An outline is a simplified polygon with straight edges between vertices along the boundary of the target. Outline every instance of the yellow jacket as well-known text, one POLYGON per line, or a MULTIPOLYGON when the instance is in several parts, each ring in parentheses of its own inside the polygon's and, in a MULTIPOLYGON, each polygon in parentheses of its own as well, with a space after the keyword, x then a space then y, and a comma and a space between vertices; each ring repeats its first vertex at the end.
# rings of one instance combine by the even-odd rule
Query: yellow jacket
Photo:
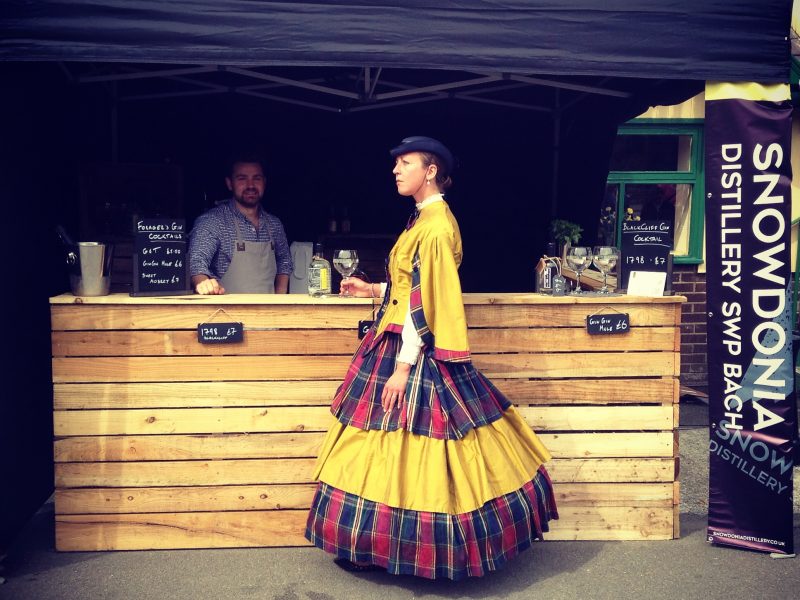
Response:
POLYGON ((434 349, 434 358, 454 362, 466 362, 470 360, 466 321, 458 270, 462 257, 462 244, 458 224, 445 201, 429 204, 422 209, 414 225, 400 235, 389 255, 389 275, 391 283, 385 310, 380 320, 372 346, 377 342, 385 331, 401 332, 407 311, 410 305, 417 330, 424 343, 434 349))

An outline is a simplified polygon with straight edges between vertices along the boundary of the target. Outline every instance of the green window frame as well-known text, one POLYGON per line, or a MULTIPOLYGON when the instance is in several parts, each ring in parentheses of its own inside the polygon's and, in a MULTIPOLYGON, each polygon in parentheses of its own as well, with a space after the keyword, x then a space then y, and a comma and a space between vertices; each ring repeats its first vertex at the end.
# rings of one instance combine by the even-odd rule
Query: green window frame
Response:
POLYGON ((703 258, 704 211, 705 206, 704 171, 704 140, 702 119, 634 119, 618 127, 617 136, 642 135, 691 136, 691 152, 688 171, 609 171, 607 185, 615 185, 620 189, 617 198, 617 226, 616 241, 619 246, 624 216, 625 186, 630 185, 653 184, 687 184, 692 186, 691 206, 689 213, 689 225, 688 248, 686 255, 674 255, 674 264, 702 264, 703 258))

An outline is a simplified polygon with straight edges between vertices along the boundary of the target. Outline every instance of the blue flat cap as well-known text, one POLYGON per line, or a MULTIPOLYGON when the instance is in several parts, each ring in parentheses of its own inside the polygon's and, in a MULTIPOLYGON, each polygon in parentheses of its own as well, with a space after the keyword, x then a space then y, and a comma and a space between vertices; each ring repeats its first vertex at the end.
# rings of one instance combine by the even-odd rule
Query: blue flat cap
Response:
POLYGON ((453 155, 446 146, 436 139, 424 136, 413 136, 403 139, 398 146, 390 150, 391 156, 396 157, 411 152, 424 152, 433 153, 441 159, 445 171, 444 175, 450 174, 454 166, 455 160, 453 155))

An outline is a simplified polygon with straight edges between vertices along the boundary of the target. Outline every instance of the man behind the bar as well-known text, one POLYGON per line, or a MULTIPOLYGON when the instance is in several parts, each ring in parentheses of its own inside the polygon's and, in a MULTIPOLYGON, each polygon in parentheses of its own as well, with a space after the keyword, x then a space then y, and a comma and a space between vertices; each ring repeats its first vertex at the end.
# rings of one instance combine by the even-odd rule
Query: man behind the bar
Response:
POLYGON ((262 160, 255 154, 240 154, 231 159, 226 183, 233 196, 198 217, 190 234, 188 254, 192 285, 197 294, 248 293, 287 293, 289 278, 293 268, 288 242, 281 220, 264 210, 260 203, 266 187, 262 160))

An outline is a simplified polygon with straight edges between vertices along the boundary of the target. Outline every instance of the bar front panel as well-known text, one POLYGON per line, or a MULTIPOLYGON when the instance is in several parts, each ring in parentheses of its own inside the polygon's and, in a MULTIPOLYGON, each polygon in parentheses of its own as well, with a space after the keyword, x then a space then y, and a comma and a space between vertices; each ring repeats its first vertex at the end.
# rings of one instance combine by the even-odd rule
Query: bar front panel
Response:
MULTIPOLYGON (((367 299, 235 296, 173 299, 112 296, 79 299, 67 294, 51 299, 56 480, 56 548, 67 551, 308 545, 303 536, 306 514, 315 488, 311 476, 315 457, 331 418, 328 406, 356 348, 358 320, 370 319, 375 306, 367 299), (198 323, 243 322, 245 341, 234 344, 199 344, 197 337, 198 323)), ((470 340, 474 362, 515 404, 555 457, 549 465, 562 518, 552 523, 547 540, 666 540, 678 536, 677 443, 681 298, 556 298, 519 294, 465 294, 470 340), (628 313, 630 333, 615 335, 589 335, 585 317, 604 311, 628 313)))

